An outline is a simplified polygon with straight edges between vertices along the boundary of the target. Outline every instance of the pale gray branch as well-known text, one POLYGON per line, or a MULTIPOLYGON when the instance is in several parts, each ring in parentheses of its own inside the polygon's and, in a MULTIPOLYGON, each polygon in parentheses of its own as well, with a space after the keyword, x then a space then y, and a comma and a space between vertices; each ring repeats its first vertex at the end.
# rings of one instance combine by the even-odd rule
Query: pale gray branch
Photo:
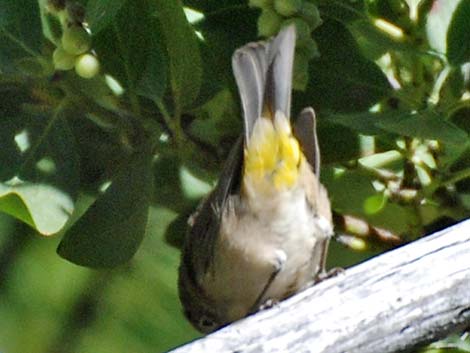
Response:
POLYGON ((382 255, 347 270, 342 274, 314 286, 272 308, 235 323, 215 333, 174 350, 175 353, 192 352, 234 352, 243 353, 254 352, 376 353, 396 352, 422 345, 444 337, 451 332, 470 326, 470 219, 454 226, 382 255))

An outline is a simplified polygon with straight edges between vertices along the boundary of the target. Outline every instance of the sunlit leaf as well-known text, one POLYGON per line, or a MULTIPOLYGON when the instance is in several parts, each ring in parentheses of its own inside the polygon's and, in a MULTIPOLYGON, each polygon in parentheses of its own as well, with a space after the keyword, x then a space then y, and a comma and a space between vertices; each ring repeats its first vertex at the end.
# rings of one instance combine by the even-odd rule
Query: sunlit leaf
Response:
POLYGON ((0 163, 3 167, 0 176, 0 209, 29 224, 45 235, 56 233, 64 226, 73 211, 78 187, 78 162, 72 136, 64 117, 59 111, 52 115, 39 114, 29 115, 17 111, 14 117, 4 116, 2 128, 0 134, 5 149, 0 154, 0 163))
POLYGON ((445 54, 447 50, 448 42, 447 44, 448 28, 453 14, 458 5, 461 0, 455 0, 451 1, 443 0, 432 0, 434 1, 427 17, 426 30, 428 41, 431 47, 440 53, 445 54))

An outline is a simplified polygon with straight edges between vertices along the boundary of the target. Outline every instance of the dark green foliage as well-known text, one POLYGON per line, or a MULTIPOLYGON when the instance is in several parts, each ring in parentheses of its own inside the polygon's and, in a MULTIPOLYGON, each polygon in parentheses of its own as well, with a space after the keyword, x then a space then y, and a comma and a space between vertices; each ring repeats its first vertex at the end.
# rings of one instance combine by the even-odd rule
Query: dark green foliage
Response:
MULTIPOLYGON (((306 105, 316 110, 322 157, 322 180, 329 190, 335 212, 360 218, 407 241, 470 216, 470 40, 470 0, 450 1, 358 0, 274 1, 208 0, 78 0, 1 0, 0 5, 0 227, 0 290, 10 294, 0 305, 0 315, 8 326, 0 331, 1 352, 50 352, 61 347, 62 353, 118 351, 146 352, 166 350, 195 336, 179 313, 175 287, 178 252, 172 247, 182 246, 187 220, 202 197, 214 186, 225 158, 241 130, 239 102, 231 69, 231 55, 237 47, 260 38, 266 24, 281 26, 295 21, 303 29, 296 53, 297 64, 294 73, 293 118, 306 105), (97 57, 101 71, 88 80, 78 76, 73 69, 75 58, 59 56, 64 33, 71 28, 79 30, 86 41, 85 54, 97 57), (63 259, 87 267, 116 269, 93 272, 72 265, 63 259), (41 322, 43 306, 58 317, 41 322), (50 241, 23 234, 57 235, 50 241), (17 324, 24 315, 30 327, 17 324)), ((347 266, 392 246, 381 241, 355 236, 367 251, 358 253, 335 246, 329 264, 347 266)))

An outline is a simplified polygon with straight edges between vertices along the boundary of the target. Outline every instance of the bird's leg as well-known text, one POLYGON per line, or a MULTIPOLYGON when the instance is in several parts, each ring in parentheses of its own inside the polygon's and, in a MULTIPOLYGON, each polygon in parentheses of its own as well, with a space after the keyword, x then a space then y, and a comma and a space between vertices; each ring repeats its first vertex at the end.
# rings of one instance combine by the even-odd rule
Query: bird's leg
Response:
POLYGON ((257 310, 268 308, 274 305, 275 303, 271 298, 262 303, 263 298, 269 289, 271 285, 274 281, 276 277, 283 268, 285 263, 287 259, 285 252, 281 250, 276 250, 276 259, 274 264, 273 271, 270 275, 265 285, 254 303, 249 311, 249 314, 255 313, 257 310))

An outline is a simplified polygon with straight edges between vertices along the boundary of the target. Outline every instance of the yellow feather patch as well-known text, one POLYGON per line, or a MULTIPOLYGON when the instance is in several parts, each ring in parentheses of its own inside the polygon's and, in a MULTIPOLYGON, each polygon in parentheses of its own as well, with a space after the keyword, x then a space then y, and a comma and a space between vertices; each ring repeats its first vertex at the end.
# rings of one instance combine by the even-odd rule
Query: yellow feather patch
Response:
POLYGON ((267 192, 290 188, 296 183, 298 176, 298 169, 302 155, 298 141, 292 136, 289 122, 287 118, 281 114, 277 113, 274 122, 266 118, 259 118, 256 122, 251 136, 249 142, 245 148, 244 173, 244 184, 249 183, 252 188, 261 192, 267 192))

